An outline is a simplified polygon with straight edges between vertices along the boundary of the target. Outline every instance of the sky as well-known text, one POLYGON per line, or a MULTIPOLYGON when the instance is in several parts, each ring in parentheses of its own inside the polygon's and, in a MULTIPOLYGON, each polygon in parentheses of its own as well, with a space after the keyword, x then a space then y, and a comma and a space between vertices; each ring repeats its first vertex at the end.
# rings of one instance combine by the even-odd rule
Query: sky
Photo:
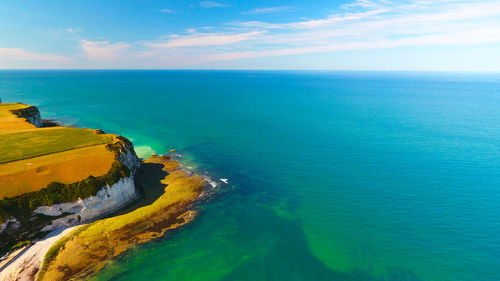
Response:
POLYGON ((15 0, 0 3, 0 69, 301 69, 334 70, 420 70, 469 71, 500 71, 500 0, 407 0, 289 1, 267 0, 242 1, 230 0, 199 1, 165 0, 161 1, 85 0, 15 0))

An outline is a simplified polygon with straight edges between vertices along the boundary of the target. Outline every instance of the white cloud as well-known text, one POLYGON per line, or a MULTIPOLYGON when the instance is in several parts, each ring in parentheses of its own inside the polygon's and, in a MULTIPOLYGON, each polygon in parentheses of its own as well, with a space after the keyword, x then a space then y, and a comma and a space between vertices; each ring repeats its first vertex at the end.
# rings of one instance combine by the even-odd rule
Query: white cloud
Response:
POLYGON ((343 5, 342 7, 345 8, 359 7, 370 8, 377 6, 373 1, 367 0, 357 0, 348 4, 343 5))
POLYGON ((324 53, 351 50, 361 50, 384 49, 407 46, 434 46, 483 44, 500 42, 500 1, 465 2, 461 1, 420 1, 398 6, 391 4, 385 7, 370 1, 354 1, 356 5, 367 9, 366 11, 354 13, 350 12, 335 14, 322 19, 314 19, 295 22, 274 23, 256 22, 233 23, 232 26, 243 29, 248 28, 259 29, 267 32, 266 36, 261 36, 249 44, 242 45, 238 44, 231 45, 232 50, 226 51, 214 50, 207 54, 200 54, 191 58, 192 63, 202 63, 218 61, 316 53, 324 53))
POLYGON ((65 31, 73 35, 76 34, 83 32, 83 29, 81 28, 76 27, 72 28, 66 28, 65 31))
POLYGON ((121 42, 115 43, 111 43, 107 41, 95 41, 81 40, 80 43, 83 53, 87 58, 94 60, 102 60, 100 59, 108 60, 112 60, 116 59, 122 55, 126 50, 130 48, 131 45, 126 43, 121 42))
POLYGON ((273 13, 285 11, 290 9, 290 7, 288 6, 278 6, 276 7, 258 8, 245 12, 242 13, 245 14, 260 14, 273 13))
POLYGON ((63 61, 69 58, 59 55, 49 54, 41 54, 27 51, 21 48, 0 48, 0 61, 14 61, 18 60, 25 61, 31 60, 32 61, 63 61))
POLYGON ((230 6, 222 3, 211 1, 203 1, 199 3, 200 7, 207 8, 221 8, 228 7, 230 6))
MULTIPOLYGON (((232 22, 219 26, 186 28, 183 33, 155 38, 138 42, 121 42, 78 40, 82 53, 74 58, 80 65, 99 66, 111 68, 124 66, 130 68, 136 67, 155 68, 197 67, 205 63, 267 57, 346 51, 386 49, 401 47, 443 46, 500 43, 500 0, 480 0, 476 1, 454 0, 406 0, 403 4, 379 0, 354 1, 344 10, 322 17, 292 21, 271 21, 232 22)), ((0 62, 7 59, 44 60, 63 60, 62 56, 32 53, 21 49, 0 49, 0 62)), ((248 11, 256 14, 277 12, 282 7, 270 7, 248 11)), ((206 7, 223 7, 228 6, 215 2, 204 1, 206 7)), ((71 28, 61 31, 72 35, 80 31, 71 28)))
MULTIPOLYGON (((416 0, 398 5, 384 1, 366 1, 355 1, 348 11, 337 13, 321 18, 290 22, 273 23, 263 22, 249 22, 229 23, 209 33, 199 33, 195 28, 187 28, 185 34, 170 35, 165 41, 153 41, 130 43, 142 50, 126 56, 148 60, 153 63, 170 67, 201 64, 218 61, 225 61, 254 58, 319 53, 327 53, 351 50, 363 50, 384 49, 407 46, 431 46, 485 44, 500 41, 500 1, 462 2, 416 0), (357 12, 350 11, 354 4, 363 8, 357 12)), ((86 52, 88 57, 111 57, 124 50, 129 50, 130 44, 118 43, 83 41, 88 45, 86 52)), ((252 10, 258 13, 273 12, 275 7, 268 10, 252 10)))
POLYGON ((306 20, 297 22, 281 23, 268 23, 256 21, 246 22, 237 22, 232 24, 245 27, 251 27, 269 29, 310 29, 338 23, 364 19, 376 15, 391 11, 388 9, 377 9, 369 11, 355 13, 335 14, 331 15, 326 18, 322 19, 318 19, 306 20))
POLYGON ((257 36, 261 34, 261 32, 255 31, 250 32, 234 34, 221 34, 213 33, 203 34, 199 34, 183 36, 173 35, 171 39, 166 42, 149 43, 145 44, 150 47, 157 48, 173 48, 190 47, 213 46, 232 44, 247 40, 253 39, 257 36))
POLYGON ((171 14, 172 13, 174 13, 174 11, 170 9, 163 9, 159 10, 159 12, 171 14))
POLYGON ((458 45, 483 44, 487 43, 500 42, 500 28, 488 28, 490 29, 469 30, 446 34, 430 35, 396 39, 389 39, 369 41, 351 42, 345 42, 336 44, 298 47, 292 48, 283 48, 272 50, 237 52, 232 52, 213 54, 206 56, 200 56, 195 63, 204 63, 216 61, 235 60, 262 57, 282 56, 291 55, 334 52, 351 50, 368 50, 412 46, 450 45, 458 45))
POLYGON ((391 11, 388 9, 376 9, 378 10, 373 10, 365 12, 357 13, 349 13, 340 15, 336 14, 329 17, 325 19, 313 20, 304 21, 300 22, 292 23, 284 25, 284 27, 299 28, 316 28, 327 25, 336 24, 342 22, 344 22, 364 19, 380 14, 385 13, 391 11))

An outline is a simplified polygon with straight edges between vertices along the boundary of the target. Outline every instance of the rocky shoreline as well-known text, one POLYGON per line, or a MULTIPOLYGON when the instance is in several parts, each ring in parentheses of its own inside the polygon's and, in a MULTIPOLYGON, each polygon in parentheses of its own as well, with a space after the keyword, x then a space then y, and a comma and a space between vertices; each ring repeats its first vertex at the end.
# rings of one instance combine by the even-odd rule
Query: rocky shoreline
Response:
POLYGON ((115 258, 137 245, 162 237, 168 231, 184 225, 192 221, 197 216, 196 204, 211 194, 212 186, 203 178, 181 167, 177 161, 173 160, 167 155, 154 156, 145 160, 142 168, 138 172, 136 181, 143 189, 143 196, 129 207, 109 217, 86 224, 73 234, 68 235, 52 245, 44 259, 44 262, 37 280, 64 280, 71 279, 84 280, 93 275, 103 268, 108 260, 115 258))
MULTIPOLYGON (((135 245, 163 236, 166 231, 188 223, 193 220, 197 213, 193 208, 197 202, 208 195, 213 188, 209 181, 185 168, 167 155, 154 156, 141 162, 135 153, 132 143, 123 137, 116 136, 116 143, 110 144, 110 149, 115 152, 115 159, 130 171, 130 175, 121 177, 113 184, 108 184, 101 188, 97 193, 86 198, 80 198, 76 201, 38 207, 32 213, 48 218, 53 217, 48 224, 41 226, 39 232, 51 232, 43 238, 39 238, 25 246, 14 250, 3 257, 0 262, 0 280, 66 280, 70 278, 82 278, 93 274, 103 267, 104 262, 119 255, 135 245), (61 268, 71 268, 70 272, 61 268), (101 239, 106 236, 106 241, 101 239)), ((54 127, 62 125, 54 120, 42 120, 36 107, 31 106, 17 114, 36 127, 44 126, 54 127)), ((0 232, 15 230, 20 222, 13 218, 5 221, 0 232)), ((97 134, 104 133, 96 129, 97 134)))

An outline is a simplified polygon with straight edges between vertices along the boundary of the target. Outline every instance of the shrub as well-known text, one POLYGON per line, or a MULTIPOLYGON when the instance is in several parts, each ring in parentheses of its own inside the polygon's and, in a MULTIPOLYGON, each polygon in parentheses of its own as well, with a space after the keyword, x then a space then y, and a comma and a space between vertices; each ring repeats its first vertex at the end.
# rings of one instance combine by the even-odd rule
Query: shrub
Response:
POLYGON ((41 206, 48 206, 61 203, 75 201, 79 198, 86 198, 97 194, 98 191, 107 185, 113 185, 121 179, 130 176, 130 172, 128 168, 120 162, 114 161, 110 170, 104 175, 97 177, 91 176, 81 181, 69 184, 65 184, 57 182, 51 182, 48 186, 37 191, 23 194, 10 198, 6 197, 0 200, 0 221, 5 221, 11 215, 17 217, 29 216, 33 210, 41 206))

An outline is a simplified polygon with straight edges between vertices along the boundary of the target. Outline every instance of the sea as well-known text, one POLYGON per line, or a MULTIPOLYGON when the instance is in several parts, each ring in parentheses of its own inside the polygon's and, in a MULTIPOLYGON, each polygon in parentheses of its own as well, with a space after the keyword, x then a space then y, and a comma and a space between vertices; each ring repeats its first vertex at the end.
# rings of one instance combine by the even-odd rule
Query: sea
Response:
POLYGON ((162 70, 0 70, 0 97, 3 102, 21 102, 38 106, 44 118, 56 119, 69 126, 96 128, 130 138, 141 158, 174 150, 183 165, 211 178, 217 183, 215 195, 199 206, 199 217, 193 222, 151 242, 137 246, 117 259, 108 262, 104 269, 90 280, 160 281, 167 280, 226 281, 253 280, 425 281, 494 281, 500 279, 500 73, 434 72, 162 70))

